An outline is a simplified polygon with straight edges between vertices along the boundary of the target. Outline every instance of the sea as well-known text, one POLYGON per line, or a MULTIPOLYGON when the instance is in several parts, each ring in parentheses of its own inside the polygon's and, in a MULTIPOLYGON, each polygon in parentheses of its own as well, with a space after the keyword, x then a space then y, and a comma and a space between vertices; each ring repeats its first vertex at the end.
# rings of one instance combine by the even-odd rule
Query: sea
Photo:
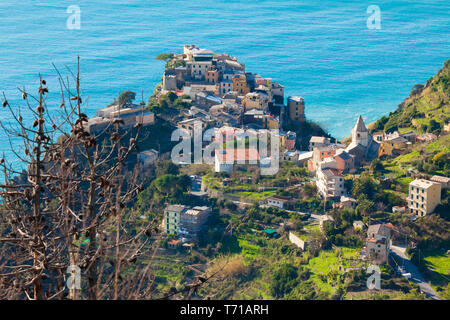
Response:
MULTIPOLYGON (((46 80, 50 91, 46 108, 58 113, 60 88, 56 69, 67 79, 71 80, 80 56, 81 84, 86 114, 95 115, 95 110, 107 106, 123 89, 137 92, 137 101, 147 100, 163 73, 164 63, 154 59, 158 54, 182 52, 184 44, 195 44, 200 47, 230 54, 246 65, 246 70, 270 78, 285 86, 285 96, 299 95, 305 98, 307 118, 320 123, 330 134, 339 139, 348 136, 358 116, 362 115, 367 124, 395 110, 416 83, 423 84, 441 68, 445 60, 450 58, 450 0, 398 1, 372 0, 368 1, 288 0, 211 1, 207 0, 184 1, 178 0, 88 0, 30 1, 0 0, 0 93, 4 93, 16 113, 20 110, 25 121, 32 121, 32 113, 25 106, 18 88, 25 88, 31 93, 37 93, 40 76, 46 80)), ((10 140, 4 131, 0 129, 0 155, 4 153, 10 163, 21 166, 12 149, 19 155, 23 151, 17 138, 10 140)), ((8 109, 0 107, 0 120, 6 128, 13 123, 8 109)))

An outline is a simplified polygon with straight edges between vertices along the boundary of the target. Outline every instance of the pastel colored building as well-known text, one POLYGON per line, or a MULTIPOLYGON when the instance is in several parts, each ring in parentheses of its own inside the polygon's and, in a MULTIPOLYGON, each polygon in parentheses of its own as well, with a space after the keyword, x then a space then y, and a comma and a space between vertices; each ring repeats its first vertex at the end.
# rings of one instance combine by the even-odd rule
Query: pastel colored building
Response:
POLYGON ((343 151, 333 156, 336 161, 337 165, 336 169, 337 169, 342 173, 346 173, 353 172, 355 168, 354 157, 355 156, 351 155, 345 151, 343 151))
POLYGON ((305 119, 305 103, 303 98, 299 96, 291 96, 287 98, 287 106, 288 116, 291 121, 298 122, 303 122, 305 119))
POLYGON ((288 202, 289 202, 290 199, 291 198, 274 195, 275 196, 268 197, 266 200, 268 206, 275 207, 282 209, 285 207, 288 202))
POLYGON ((252 109, 265 110, 268 108, 269 98, 267 94, 262 92, 249 92, 251 93, 247 93, 243 99, 242 103, 245 111, 252 110, 252 109))
POLYGON ((441 184, 431 181, 423 179, 416 179, 409 184, 409 194, 407 199, 408 203, 408 208, 410 209, 410 213, 414 214, 417 216, 421 217, 433 212, 441 200, 441 184))
POLYGON ((214 84, 218 83, 219 77, 219 71, 215 69, 211 69, 207 71, 206 72, 205 77, 207 83, 214 84))
POLYGON ((313 157, 308 162, 308 170, 310 171, 314 171, 317 169, 318 163, 322 161, 327 158, 333 157, 336 153, 336 146, 334 145, 330 145, 328 146, 314 147, 313 152, 313 157))
POLYGON ((243 74, 235 74, 232 79, 233 85, 233 91, 239 92, 237 93, 244 96, 250 92, 250 89, 247 84, 246 76, 243 74))
POLYGON ((330 168, 323 169, 319 168, 316 175, 317 181, 316 179, 316 184, 319 195, 323 198, 334 198, 339 197, 345 194, 344 179, 343 175, 336 169, 330 168))
POLYGON ((291 151, 295 149, 296 139, 296 133, 291 131, 288 131, 285 136, 283 140, 283 145, 286 149, 291 151))

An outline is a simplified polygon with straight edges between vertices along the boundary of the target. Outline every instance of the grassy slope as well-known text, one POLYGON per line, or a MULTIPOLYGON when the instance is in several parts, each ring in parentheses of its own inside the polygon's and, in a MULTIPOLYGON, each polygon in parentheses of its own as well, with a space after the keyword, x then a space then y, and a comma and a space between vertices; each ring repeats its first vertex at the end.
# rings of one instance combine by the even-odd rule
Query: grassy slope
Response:
POLYGON ((423 88, 415 86, 411 92, 410 96, 403 101, 399 106, 397 110, 389 114, 386 122, 386 116, 375 123, 374 130, 387 130, 392 131, 398 129, 404 132, 411 129, 422 132, 422 124, 429 125, 432 119, 440 123, 447 122, 450 117, 450 104, 449 100, 450 94, 450 60, 447 60, 444 64, 443 68, 433 77, 429 79, 423 88))

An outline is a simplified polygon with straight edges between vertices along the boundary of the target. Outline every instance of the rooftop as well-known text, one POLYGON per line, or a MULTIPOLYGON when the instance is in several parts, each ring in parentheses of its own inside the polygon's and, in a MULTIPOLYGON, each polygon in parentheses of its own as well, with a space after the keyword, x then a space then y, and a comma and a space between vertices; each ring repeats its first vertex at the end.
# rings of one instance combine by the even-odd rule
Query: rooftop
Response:
POLYGON ((168 205, 170 206, 166 207, 166 211, 178 212, 179 213, 186 209, 187 207, 183 205, 180 205, 176 204, 174 205, 168 205))
POLYGON ((310 140, 310 142, 317 143, 324 143, 329 140, 328 138, 320 136, 312 136, 310 140))
POLYGON ((288 100, 296 101, 295 102, 303 103, 304 101, 303 97, 299 96, 290 96, 289 95, 288 100))
POLYGON ((430 179, 433 181, 443 183, 448 183, 450 182, 450 178, 442 176, 436 175, 435 175, 430 179))
POLYGON ((429 188, 433 185, 436 184, 435 182, 423 179, 416 179, 409 184, 412 186, 419 187, 424 189, 428 189, 429 188))

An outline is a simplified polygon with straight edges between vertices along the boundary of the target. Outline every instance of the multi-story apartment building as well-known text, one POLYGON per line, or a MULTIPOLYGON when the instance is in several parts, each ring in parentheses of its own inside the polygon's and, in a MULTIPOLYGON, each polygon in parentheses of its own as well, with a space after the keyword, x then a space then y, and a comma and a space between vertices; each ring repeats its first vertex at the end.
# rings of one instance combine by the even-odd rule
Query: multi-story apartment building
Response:
POLYGON ((317 179, 316 184, 319 195, 323 198, 327 198, 327 199, 339 197, 345 194, 344 178, 342 174, 336 169, 332 168, 327 168, 323 169, 319 166, 317 170, 316 175, 317 179))
POLYGON ((181 205, 170 205, 164 210, 163 229, 166 234, 175 234, 183 236, 192 239, 196 237, 207 220, 209 215, 211 211, 211 207, 201 206, 203 207, 198 206, 191 208, 187 206, 181 205))
POLYGON ((433 212, 441 200, 441 185, 438 183, 423 179, 416 179, 409 184, 409 194, 407 199, 409 208, 411 213, 421 217, 433 212))
POLYGON ((219 77, 219 72, 218 70, 214 68, 210 68, 210 70, 207 70, 205 76, 206 82, 211 83, 209 84, 214 84, 218 83, 219 77))
POLYGON ((302 97, 298 96, 291 96, 287 98, 287 107, 289 119, 292 121, 299 122, 303 122, 305 119, 305 115, 304 113, 305 109, 305 105, 304 100, 302 97))
POLYGON ((211 69, 213 62, 214 54, 212 51, 204 49, 193 49, 192 52, 192 59, 186 62, 187 71, 191 76, 193 78, 197 80, 205 80, 207 72, 211 69))
POLYGON ((232 79, 233 85, 233 91, 239 92, 237 93, 240 95, 245 95, 250 92, 250 88, 248 86, 245 74, 235 74, 232 79))
POLYGON ((180 230, 180 226, 181 216, 184 212, 188 210, 188 207, 183 205, 170 205, 165 209, 164 214, 163 225, 163 229, 166 234, 178 234, 180 230))
POLYGON ((195 238, 199 233, 206 222, 208 218, 212 208, 205 206, 197 206, 187 210, 181 215, 180 224, 180 229, 179 233, 184 236, 188 238, 195 238))

